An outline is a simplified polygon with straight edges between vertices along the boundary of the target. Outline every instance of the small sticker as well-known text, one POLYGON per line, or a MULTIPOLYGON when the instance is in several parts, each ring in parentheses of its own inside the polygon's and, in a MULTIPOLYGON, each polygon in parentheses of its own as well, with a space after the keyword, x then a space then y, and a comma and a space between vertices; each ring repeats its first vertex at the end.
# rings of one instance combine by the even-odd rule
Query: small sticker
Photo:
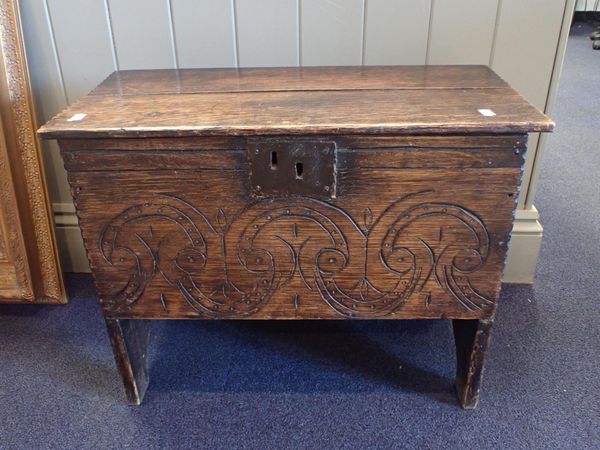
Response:
POLYGON ((492 110, 488 109, 478 109, 478 112, 482 115, 488 117, 494 116, 496 115, 492 110))
POLYGON ((79 113, 75 114, 67 120, 68 122, 79 121, 86 117, 87 114, 83 113, 79 113))

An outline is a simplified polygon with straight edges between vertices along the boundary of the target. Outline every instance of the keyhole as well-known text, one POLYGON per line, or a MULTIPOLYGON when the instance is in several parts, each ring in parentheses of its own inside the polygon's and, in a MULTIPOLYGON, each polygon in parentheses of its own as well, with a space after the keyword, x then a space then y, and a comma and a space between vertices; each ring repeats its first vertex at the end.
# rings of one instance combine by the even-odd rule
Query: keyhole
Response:
POLYGON ((272 151, 271 154, 271 169, 276 171, 278 162, 277 156, 277 152, 276 151, 272 151))
POLYGON ((303 177, 303 163, 297 162, 295 165, 296 179, 301 180, 303 177))

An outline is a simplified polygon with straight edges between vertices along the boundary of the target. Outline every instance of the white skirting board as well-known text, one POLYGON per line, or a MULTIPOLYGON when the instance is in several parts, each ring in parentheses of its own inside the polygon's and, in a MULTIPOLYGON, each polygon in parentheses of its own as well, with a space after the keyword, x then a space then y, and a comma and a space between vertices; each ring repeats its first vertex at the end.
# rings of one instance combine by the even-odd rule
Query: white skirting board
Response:
POLYGON ((58 244, 61 265, 64 272, 70 272, 81 273, 90 272, 90 270, 75 210, 73 205, 69 203, 54 203, 53 206, 56 231, 56 237, 58 244))
POLYGON ((539 220, 539 211, 533 206, 529 209, 520 209, 516 210, 515 224, 513 228, 506 265, 503 275, 503 283, 532 284, 534 280, 535 271, 541 247, 543 232, 543 228, 539 220))
MULTIPOLYGON (((508 283, 531 284, 534 280, 535 268, 540 251, 543 229, 539 221, 539 214, 536 208, 524 209, 517 210, 507 261, 503 277, 503 282, 508 283)), ((54 204, 56 228, 62 266, 65 272, 90 272, 89 267, 75 213, 72 204, 54 204)))

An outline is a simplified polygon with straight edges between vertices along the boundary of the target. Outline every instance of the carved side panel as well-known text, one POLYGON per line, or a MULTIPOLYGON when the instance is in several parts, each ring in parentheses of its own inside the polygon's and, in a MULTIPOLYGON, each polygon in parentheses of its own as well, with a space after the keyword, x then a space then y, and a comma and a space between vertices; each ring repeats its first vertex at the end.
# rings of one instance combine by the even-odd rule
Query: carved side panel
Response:
POLYGON ((509 236, 520 168, 468 169, 418 169, 345 167, 340 165, 338 199, 328 200, 303 197, 280 197, 251 200, 245 166, 221 171, 205 170, 102 172, 70 172, 70 176, 92 269, 107 315, 117 317, 279 318, 481 318, 493 316, 509 236))

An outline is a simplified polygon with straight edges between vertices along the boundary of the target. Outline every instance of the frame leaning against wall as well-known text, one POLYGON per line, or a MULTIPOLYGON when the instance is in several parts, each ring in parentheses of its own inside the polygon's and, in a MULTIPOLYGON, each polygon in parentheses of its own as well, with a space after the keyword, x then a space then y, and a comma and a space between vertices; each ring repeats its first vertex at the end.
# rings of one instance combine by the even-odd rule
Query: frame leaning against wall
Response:
POLYGON ((0 0, 0 126, 0 143, 5 149, 8 163, 3 166, 7 173, 5 179, 12 179, 12 188, 0 190, 0 201, 12 214, 6 214, 7 224, 14 232, 7 236, 13 241, 21 241, 16 244, 23 252, 14 252, 10 256, 15 263, 19 277, 27 287, 27 294, 13 299, 0 298, 0 303, 63 303, 67 301, 57 250, 52 212, 48 195, 39 143, 35 131, 37 127, 23 40, 18 0, 0 0))

